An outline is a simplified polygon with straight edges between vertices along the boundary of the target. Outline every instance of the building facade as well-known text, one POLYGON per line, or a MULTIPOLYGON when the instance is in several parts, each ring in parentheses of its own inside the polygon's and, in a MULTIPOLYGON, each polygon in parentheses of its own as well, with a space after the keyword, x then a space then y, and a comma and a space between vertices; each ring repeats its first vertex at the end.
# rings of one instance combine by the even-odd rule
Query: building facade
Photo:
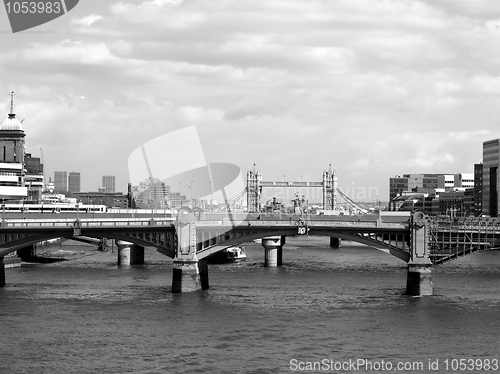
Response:
POLYGON ((390 178, 389 185, 389 200, 391 201, 396 197, 403 194, 405 192, 416 192, 417 188, 432 189, 438 188, 438 176, 443 174, 403 174, 403 176, 397 176, 393 178, 390 178))
POLYGON ((83 204, 88 205, 105 205, 109 208, 128 208, 129 206, 128 196, 124 194, 120 193, 93 192, 92 192, 78 192, 71 194, 78 199, 77 200, 83 204))
POLYGON ((36 157, 32 157, 31 153, 27 153, 24 158, 25 164, 26 175, 25 176, 25 185, 27 188, 28 193, 27 200, 37 203, 40 202, 41 198, 44 188, 44 176, 43 165, 40 158, 36 157))
POLYGON ((483 214, 482 204, 483 194, 483 164, 474 164, 474 216, 478 217, 483 214))
POLYGON ((115 191, 115 176, 107 175, 102 177, 102 187, 104 187, 104 192, 109 193, 114 193, 115 191))
POLYGON ((500 162, 500 139, 495 139, 483 142, 483 191, 482 206, 483 214, 493 217, 498 217, 499 196, 498 192, 499 180, 499 175, 498 170, 500 162))
POLYGON ((58 192, 67 191, 68 191, 68 173, 65 171, 55 171, 54 174, 54 190, 58 192))
POLYGON ((81 181, 79 172, 70 172, 68 176, 68 191, 71 193, 80 192, 80 181, 81 181))

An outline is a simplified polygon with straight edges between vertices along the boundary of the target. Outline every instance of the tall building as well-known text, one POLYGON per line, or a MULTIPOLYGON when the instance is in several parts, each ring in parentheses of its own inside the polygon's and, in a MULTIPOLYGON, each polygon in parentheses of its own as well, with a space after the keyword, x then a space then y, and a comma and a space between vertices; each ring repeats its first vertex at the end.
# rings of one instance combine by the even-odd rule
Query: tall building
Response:
POLYGON ((498 171, 500 163, 500 138, 483 142, 483 193, 482 206, 483 214, 493 217, 498 216, 499 198, 498 188, 499 186, 499 175, 498 171))
POLYGON ((80 192, 80 173, 78 172, 70 172, 68 176, 68 191, 71 192, 80 192))
POLYGON ((44 188, 44 178, 43 165, 40 158, 36 157, 32 157, 30 153, 25 153, 25 168, 26 172, 25 179, 25 185, 28 190, 28 200, 34 202, 39 202, 44 188))
POLYGON ((0 200, 16 199, 19 200, 27 196, 27 189, 24 183, 24 164, 25 142, 24 143, 25 134, 21 124, 16 118, 14 111, 14 94, 12 91, 10 110, 8 117, 0 126, 0 200))
POLYGON ((474 164, 474 216, 480 216, 483 214, 482 209, 483 187, 483 164, 482 163, 478 164, 474 164))
POLYGON ((66 171, 55 171, 54 174, 54 190, 59 192, 62 191, 68 191, 68 175, 66 171))
POLYGON ((104 187, 104 192, 109 193, 114 193, 115 191, 115 176, 108 175, 102 177, 102 187, 104 187))

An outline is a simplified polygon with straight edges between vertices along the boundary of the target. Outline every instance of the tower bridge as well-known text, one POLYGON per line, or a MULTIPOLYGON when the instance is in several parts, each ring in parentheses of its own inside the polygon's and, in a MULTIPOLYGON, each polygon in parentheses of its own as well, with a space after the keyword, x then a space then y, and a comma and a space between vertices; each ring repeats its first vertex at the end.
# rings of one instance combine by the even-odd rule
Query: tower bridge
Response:
POLYGON ((279 187, 282 188, 303 188, 305 187, 322 188, 322 194, 323 210, 335 210, 337 207, 337 192, 338 188, 337 183, 337 175, 330 163, 328 170, 324 170, 322 181, 311 182, 305 181, 263 181, 261 170, 254 164, 252 170, 247 171, 247 205, 249 213, 260 212, 260 203, 263 188, 279 187))
POLYGON ((500 243, 500 220, 493 218, 476 218, 454 219, 439 217, 429 217, 418 211, 405 218, 376 215, 350 216, 317 216, 301 218, 294 215, 268 215, 262 214, 232 215, 230 219, 220 215, 210 214, 200 216, 188 208, 183 208, 176 217, 68 219, 7 219, 0 223, 0 286, 5 285, 4 256, 45 240, 62 237, 78 238, 82 236, 115 239, 119 248, 118 253, 119 263, 132 264, 144 263, 144 247, 154 247, 161 253, 173 259, 174 265, 172 284, 172 292, 184 292, 209 288, 207 258, 221 250, 256 239, 262 239, 265 266, 282 266, 283 248, 288 235, 316 235, 354 241, 371 246, 400 259, 408 264, 406 291, 411 295, 431 295, 433 291, 431 272, 433 266, 476 251, 498 248, 500 243))

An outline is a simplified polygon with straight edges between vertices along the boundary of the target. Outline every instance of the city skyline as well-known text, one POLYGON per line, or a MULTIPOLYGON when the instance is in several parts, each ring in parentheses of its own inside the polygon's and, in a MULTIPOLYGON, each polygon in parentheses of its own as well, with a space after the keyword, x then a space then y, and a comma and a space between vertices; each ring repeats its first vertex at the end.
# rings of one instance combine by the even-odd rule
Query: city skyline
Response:
MULTIPOLYGON (((116 175, 116 190, 125 192, 128 181, 127 159, 132 151, 146 142, 171 131, 191 125, 197 127, 208 162, 233 162, 245 173, 255 163, 261 167, 265 180, 319 181, 329 163, 337 169, 339 188, 343 191, 377 191, 377 195, 361 200, 389 199, 389 178, 403 173, 473 173, 474 164, 482 161, 482 142, 500 137, 497 131, 500 116, 497 109, 500 93, 497 42, 500 25, 500 4, 484 1, 405 1, 267 2, 231 1, 215 4, 198 1, 157 0, 106 3, 95 1, 81 2, 69 15, 20 34, 1 33, 0 80, 4 93, 0 108, 7 117, 10 91, 15 91, 15 111, 26 132, 26 151, 36 156, 43 147, 46 176, 58 170, 77 170, 83 174, 81 190, 95 190, 104 175, 116 175)), ((7 15, 0 15, 2 23, 7 31, 7 15)))

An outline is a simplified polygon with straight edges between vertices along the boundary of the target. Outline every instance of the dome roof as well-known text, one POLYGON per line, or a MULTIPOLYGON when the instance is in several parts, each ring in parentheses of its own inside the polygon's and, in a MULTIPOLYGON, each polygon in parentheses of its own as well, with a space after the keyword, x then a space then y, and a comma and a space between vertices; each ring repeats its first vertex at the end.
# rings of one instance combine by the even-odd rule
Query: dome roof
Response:
POLYGON ((24 131, 22 127, 21 122, 15 118, 15 115, 9 114, 9 117, 1 124, 0 129, 1 130, 5 130, 24 131))

